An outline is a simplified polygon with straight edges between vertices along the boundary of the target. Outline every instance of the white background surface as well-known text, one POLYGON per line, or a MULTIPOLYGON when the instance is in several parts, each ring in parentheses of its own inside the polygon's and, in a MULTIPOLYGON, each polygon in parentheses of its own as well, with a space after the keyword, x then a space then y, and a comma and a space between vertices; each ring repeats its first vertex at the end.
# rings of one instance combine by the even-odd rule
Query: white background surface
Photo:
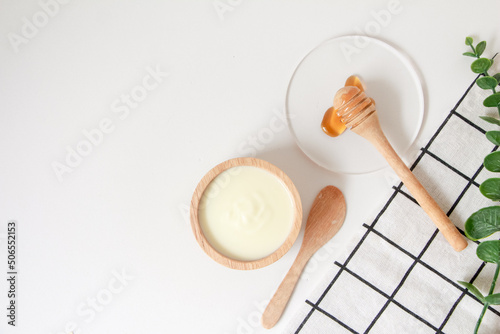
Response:
MULTIPOLYGON (((52 14, 44 23, 40 1, 3 1, 0 5, 0 268, 6 268, 6 230, 9 219, 18 221, 18 294, 17 327, 7 326, 6 310, 0 316, 0 332, 7 333, 194 333, 281 333, 300 305, 363 222, 368 222, 390 192, 389 169, 366 175, 344 175, 331 173, 315 165, 298 149, 281 119, 288 82, 299 61, 316 45, 332 37, 363 32, 376 21, 373 13, 388 9, 389 1, 142 1, 74 1, 51 8, 52 14), (299 248, 303 233, 289 253, 270 267, 250 272, 233 271, 217 264, 201 251, 192 234, 186 214, 193 190, 204 173, 222 160, 243 155, 254 155, 278 166, 292 178, 301 194, 305 215, 319 189, 331 183, 345 192, 349 212, 343 229, 307 270, 280 322, 272 331, 262 330, 257 323, 257 316, 289 268, 299 248), (97 128, 107 118, 112 130, 60 181, 53 169, 54 162, 65 163, 67 153, 85 139, 83 132, 97 128), (125 116, 121 96, 139 90, 150 69, 170 74, 159 77, 157 86, 125 116), (35 31, 23 37, 23 26, 40 19, 35 31), (26 40, 16 46, 11 42, 13 34, 26 40), (126 273, 124 283, 115 279, 116 274, 126 273), (230 6, 218 12, 214 4, 230 6)), ((427 108, 419 140, 427 140, 475 76, 468 67, 472 59, 461 56, 467 49, 463 39, 468 35, 488 41, 487 56, 500 49, 498 36, 500 4, 496 1, 400 1, 401 11, 371 35, 387 42, 407 54, 421 76, 427 108)), ((7 305, 7 283, 0 279, 0 305, 7 305)))

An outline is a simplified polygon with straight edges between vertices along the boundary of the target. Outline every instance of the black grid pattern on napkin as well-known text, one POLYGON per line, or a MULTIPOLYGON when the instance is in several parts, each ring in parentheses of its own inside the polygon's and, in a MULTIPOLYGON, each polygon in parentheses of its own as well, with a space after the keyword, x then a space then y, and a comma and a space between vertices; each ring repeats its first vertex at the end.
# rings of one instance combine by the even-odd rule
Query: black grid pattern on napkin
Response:
MULTIPOLYGON (((344 263, 334 262, 339 269, 316 301, 306 300, 305 302, 310 308, 294 333, 344 333, 406 332, 393 327, 392 331, 387 329, 388 319, 396 315, 412 323, 412 333, 449 333, 458 331, 447 326, 452 317, 461 317, 459 310, 461 302, 466 307, 478 309, 477 316, 483 306, 478 299, 456 282, 456 277, 450 277, 450 272, 434 262, 432 246, 444 248, 442 244, 444 239, 430 221, 418 227, 424 226, 430 231, 417 250, 413 239, 413 248, 407 248, 404 241, 394 239, 389 230, 379 226, 389 210, 397 210, 399 203, 411 200, 418 211, 418 204, 400 182, 371 224, 364 224, 365 232, 344 263), (356 257, 370 255, 370 249, 361 254, 360 249, 368 247, 372 239, 377 239, 378 245, 383 245, 382 250, 376 249, 371 253, 381 253, 373 256, 398 257, 393 261, 387 263, 399 263, 400 268, 388 268, 401 272, 397 282, 373 282, 365 270, 362 274, 356 271, 356 257), (412 273, 417 277, 428 276, 429 289, 435 289, 439 303, 445 303, 447 311, 440 314, 432 314, 433 305, 422 305, 412 301, 411 290, 414 284, 412 273), (343 313, 342 305, 347 300, 358 304, 358 313, 364 313, 363 319, 357 319, 350 310, 343 313), (317 317, 326 318, 328 328, 324 328, 325 320, 321 319, 323 328, 319 329, 310 323, 317 317), (363 305, 365 295, 370 295, 370 305, 363 305), (392 316, 386 316, 389 311, 392 316), (327 302, 330 297, 332 302, 327 302)), ((461 170, 446 154, 440 152, 438 144, 441 135, 451 126, 460 128, 466 127, 472 134, 477 133, 479 140, 487 141, 484 137, 485 132, 484 125, 477 115, 464 115, 459 112, 458 108, 474 87, 475 79, 420 153, 410 169, 418 176, 418 172, 435 174, 436 178, 446 177, 452 179, 456 189, 445 190, 453 194, 453 198, 438 200, 423 181, 424 185, 450 217, 465 197, 469 198, 473 192, 478 193, 480 174, 484 173, 482 160, 470 161, 466 170, 461 170)), ((473 284, 487 265, 478 261, 475 272, 469 273, 468 280, 473 284)), ((500 316, 500 308, 490 306, 484 319, 500 316)), ((488 152, 498 150, 496 146, 488 142, 488 152)), ((412 212, 402 212, 403 217, 413 216, 412 212)), ((476 248, 478 243, 469 242, 469 248, 476 248)), ((462 234, 464 228, 455 222, 462 234)), ((469 332, 461 329, 457 332, 469 332)), ((462 160, 468 157, 462 156, 462 160)))

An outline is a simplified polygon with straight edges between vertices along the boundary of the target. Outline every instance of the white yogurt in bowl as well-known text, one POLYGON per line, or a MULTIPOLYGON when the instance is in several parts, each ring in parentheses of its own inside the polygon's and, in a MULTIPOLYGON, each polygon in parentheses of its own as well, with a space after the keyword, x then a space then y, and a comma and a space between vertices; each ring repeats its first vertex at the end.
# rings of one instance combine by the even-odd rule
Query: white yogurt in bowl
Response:
POLYGON ((253 269, 267 265, 275 261, 288 251, 298 235, 302 219, 302 210, 299 195, 291 180, 275 166, 265 161, 252 158, 238 158, 229 160, 215 167, 201 180, 194 194, 191 209, 191 222, 197 241, 207 254, 219 262, 232 268, 243 269, 253 269))
POLYGON ((266 257, 278 249, 284 242, 288 236, 293 225, 293 199, 290 193, 283 183, 274 175, 263 169, 251 166, 237 166, 224 171, 215 178, 207 187, 201 200, 199 208, 199 222, 205 236, 212 246, 221 253, 233 259, 245 261, 257 260, 266 257))

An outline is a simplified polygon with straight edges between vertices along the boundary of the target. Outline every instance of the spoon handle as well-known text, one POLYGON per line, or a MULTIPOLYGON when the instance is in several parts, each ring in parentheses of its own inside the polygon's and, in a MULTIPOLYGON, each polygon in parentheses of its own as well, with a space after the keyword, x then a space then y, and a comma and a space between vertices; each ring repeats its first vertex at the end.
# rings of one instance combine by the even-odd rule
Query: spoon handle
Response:
POLYGON ((273 327, 279 320, 289 300, 299 278, 305 266, 312 254, 308 254, 301 248, 294 262, 286 275, 264 311, 261 319, 261 323, 264 328, 269 329, 273 327))
POLYGON ((460 251, 466 248, 468 244, 466 240, 422 185, 406 165, 396 153, 383 133, 379 123, 377 113, 375 112, 352 130, 372 143, 375 147, 383 156, 394 170, 418 203, 431 219, 449 243, 456 251, 460 251))

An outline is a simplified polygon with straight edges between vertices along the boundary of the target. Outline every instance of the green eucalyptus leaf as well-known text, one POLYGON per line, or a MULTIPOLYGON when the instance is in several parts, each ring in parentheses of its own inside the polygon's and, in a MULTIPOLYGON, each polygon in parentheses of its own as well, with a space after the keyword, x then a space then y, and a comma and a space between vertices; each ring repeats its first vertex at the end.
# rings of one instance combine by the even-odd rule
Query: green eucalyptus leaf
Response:
POLYGON ((489 131, 487 132, 486 133, 486 138, 491 142, 496 145, 500 146, 500 131, 489 131))
POLYGON ((487 116, 478 116, 485 121, 486 121, 492 124, 500 125, 500 120, 493 117, 487 116))
POLYGON ((486 43, 485 41, 481 41, 481 42, 477 44, 476 49, 476 53, 478 57, 482 55, 486 47, 486 43))
POLYGON ((479 87, 483 89, 491 89, 495 88, 498 84, 498 80, 493 77, 489 76, 485 76, 477 79, 476 82, 479 87))
POLYGON ((471 283, 462 281, 458 281, 458 283, 459 283, 465 287, 475 296, 482 302, 484 303, 485 302, 485 298, 481 292, 471 283))
POLYGON ((490 67, 492 63, 490 59, 486 58, 480 58, 476 60, 471 64, 471 70, 475 73, 483 73, 487 71, 490 67))
POLYGON ((486 98, 483 102, 483 105, 487 107, 497 107, 498 104, 500 104, 500 92, 499 92, 492 94, 486 98))
POLYGON ((498 81, 496 82, 500 82, 500 73, 498 73, 492 76, 498 81))
POLYGON ((479 189, 480 191, 485 197, 490 199, 494 201, 500 201, 500 178, 491 178, 486 180, 480 185, 479 189))
POLYGON ((500 293, 495 293, 497 294, 488 295, 490 296, 485 297, 485 300, 488 304, 493 305, 500 305, 500 293))
POLYGON ((465 42, 466 45, 470 45, 469 46, 473 44, 473 38, 471 37, 466 37, 465 42))
POLYGON ((485 241, 481 242, 476 251, 477 257, 486 262, 498 264, 500 264, 500 240, 487 240, 489 241, 485 241))
POLYGON ((500 151, 496 151, 487 155, 484 159, 483 164, 485 168, 489 171, 494 172, 500 172, 500 151))
POLYGON ((500 230, 500 206, 493 206, 489 207, 483 208, 474 213, 466 220, 465 225, 465 232, 468 238, 472 240, 476 240, 484 238, 500 230))
POLYGON ((470 52, 464 52, 463 55, 466 56, 474 57, 475 59, 476 55, 477 54, 470 52))

